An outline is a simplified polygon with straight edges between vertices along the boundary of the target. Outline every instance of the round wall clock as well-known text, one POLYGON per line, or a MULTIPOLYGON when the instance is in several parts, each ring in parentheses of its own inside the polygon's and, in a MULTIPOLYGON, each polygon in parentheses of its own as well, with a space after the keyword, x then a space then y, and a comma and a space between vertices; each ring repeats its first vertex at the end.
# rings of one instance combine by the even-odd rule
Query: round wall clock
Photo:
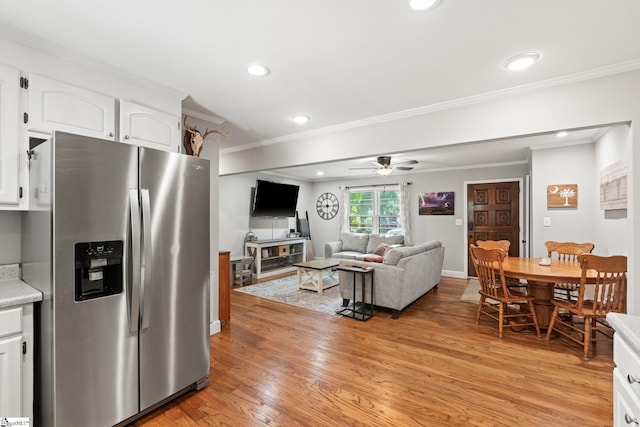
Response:
POLYGON ((339 203, 337 198, 334 194, 329 192, 325 192, 320 195, 317 200, 316 204, 316 208, 318 215, 322 218, 326 220, 333 219, 336 215, 339 209, 339 203))

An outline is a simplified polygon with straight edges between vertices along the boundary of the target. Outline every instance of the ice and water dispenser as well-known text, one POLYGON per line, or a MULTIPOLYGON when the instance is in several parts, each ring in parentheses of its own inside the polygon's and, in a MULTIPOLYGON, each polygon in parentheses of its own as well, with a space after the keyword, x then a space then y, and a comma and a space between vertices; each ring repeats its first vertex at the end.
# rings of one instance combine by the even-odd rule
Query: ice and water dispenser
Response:
POLYGON ((102 242, 84 242, 75 244, 75 301, 81 301, 121 293, 123 289, 123 241, 106 241, 102 242))

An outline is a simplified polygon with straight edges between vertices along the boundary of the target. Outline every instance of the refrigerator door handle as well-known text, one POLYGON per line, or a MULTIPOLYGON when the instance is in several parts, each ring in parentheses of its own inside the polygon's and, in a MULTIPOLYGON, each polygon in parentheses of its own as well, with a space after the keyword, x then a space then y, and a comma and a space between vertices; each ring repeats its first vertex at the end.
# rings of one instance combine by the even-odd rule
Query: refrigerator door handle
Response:
POLYGON ((150 198, 148 189, 141 189, 142 211, 142 220, 143 232, 142 237, 143 241, 142 250, 142 265, 141 272, 143 287, 142 319, 141 328, 143 330, 149 328, 150 318, 150 306, 151 302, 150 293, 151 289, 150 282, 150 272, 152 256, 151 226, 150 198))
POLYGON ((139 324, 141 273, 141 267, 140 262, 141 258, 140 235, 141 222, 140 211, 140 206, 137 189, 129 189, 131 232, 131 246, 132 250, 131 259, 132 267, 131 286, 127 288, 130 291, 128 300, 129 304, 129 329, 131 333, 138 332, 139 324))

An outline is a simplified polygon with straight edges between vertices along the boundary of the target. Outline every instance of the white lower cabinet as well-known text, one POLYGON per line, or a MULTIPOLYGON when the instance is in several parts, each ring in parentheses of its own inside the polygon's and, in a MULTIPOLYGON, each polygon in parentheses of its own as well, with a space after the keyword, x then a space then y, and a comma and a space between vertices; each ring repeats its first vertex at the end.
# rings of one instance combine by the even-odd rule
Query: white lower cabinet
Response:
POLYGON ((180 146, 180 117, 165 113, 130 101, 120 100, 120 141, 125 143, 144 146, 161 150, 175 152, 179 152, 180 146))
POLYGON ((0 309, 0 417, 28 417, 32 420, 33 410, 33 304, 0 309))
POLYGON ((617 332, 614 336, 614 360, 616 364, 613 375, 614 401, 614 426, 640 426, 640 356, 632 350, 620 336, 617 332))

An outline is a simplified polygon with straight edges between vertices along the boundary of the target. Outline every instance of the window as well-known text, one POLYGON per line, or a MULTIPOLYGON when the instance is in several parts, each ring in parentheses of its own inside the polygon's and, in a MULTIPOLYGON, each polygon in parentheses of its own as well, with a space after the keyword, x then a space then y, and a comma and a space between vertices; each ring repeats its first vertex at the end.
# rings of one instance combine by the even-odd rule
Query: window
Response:
POLYGON ((349 231, 353 232, 370 234, 374 233, 383 234, 396 232, 401 233, 401 214, 400 191, 399 186, 392 186, 379 189, 371 188, 364 188, 354 189, 349 191, 349 231))

